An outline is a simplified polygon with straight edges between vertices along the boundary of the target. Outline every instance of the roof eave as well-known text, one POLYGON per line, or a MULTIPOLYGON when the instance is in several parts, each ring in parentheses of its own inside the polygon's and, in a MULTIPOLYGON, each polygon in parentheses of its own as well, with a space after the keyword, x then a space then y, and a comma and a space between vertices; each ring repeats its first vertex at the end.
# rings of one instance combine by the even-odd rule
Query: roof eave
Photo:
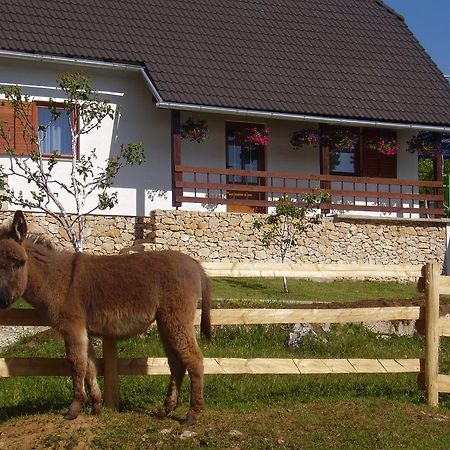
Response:
POLYGON ((23 60, 28 60, 97 68, 105 68, 117 70, 140 72, 149 88, 156 100, 156 107, 163 109, 170 109, 190 111, 198 111, 211 113, 232 115, 244 117, 297 121, 312 122, 318 122, 337 125, 362 126, 430 131, 446 133, 450 133, 450 126, 436 126, 423 124, 394 122, 375 121, 301 114, 266 111, 251 110, 245 109, 181 103, 164 101, 143 65, 122 63, 57 56, 14 51, 0 50, 0 57, 23 60))
POLYGON ((332 125, 353 126, 362 126, 382 128, 408 129, 410 130, 431 131, 441 133, 450 133, 450 126, 440 126, 411 123, 375 121, 346 118, 331 117, 325 116, 278 112, 230 108, 212 106, 160 101, 156 106, 163 109, 170 109, 211 113, 231 115, 254 118, 267 119, 290 120, 288 121, 318 122, 332 125))

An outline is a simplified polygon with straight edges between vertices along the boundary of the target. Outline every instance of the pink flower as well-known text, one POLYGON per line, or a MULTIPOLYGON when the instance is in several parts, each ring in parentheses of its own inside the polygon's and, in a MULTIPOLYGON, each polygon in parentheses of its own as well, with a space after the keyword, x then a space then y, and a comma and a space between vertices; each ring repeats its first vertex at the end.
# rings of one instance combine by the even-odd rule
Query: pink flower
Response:
POLYGON ((242 141, 254 144, 260 146, 265 146, 268 144, 270 131, 268 127, 262 130, 255 127, 249 127, 244 129, 242 133, 242 141))

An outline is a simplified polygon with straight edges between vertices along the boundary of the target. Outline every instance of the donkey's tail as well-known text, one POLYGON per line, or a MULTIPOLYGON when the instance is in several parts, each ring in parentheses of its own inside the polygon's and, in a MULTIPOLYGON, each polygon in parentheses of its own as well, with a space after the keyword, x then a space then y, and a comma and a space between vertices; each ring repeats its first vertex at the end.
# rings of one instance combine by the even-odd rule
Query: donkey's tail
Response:
POLYGON ((211 283, 208 277, 201 267, 201 271, 202 297, 202 304, 201 309, 202 309, 200 326, 201 334, 206 339, 210 340, 212 335, 211 326, 211 317, 210 313, 211 305, 211 283))

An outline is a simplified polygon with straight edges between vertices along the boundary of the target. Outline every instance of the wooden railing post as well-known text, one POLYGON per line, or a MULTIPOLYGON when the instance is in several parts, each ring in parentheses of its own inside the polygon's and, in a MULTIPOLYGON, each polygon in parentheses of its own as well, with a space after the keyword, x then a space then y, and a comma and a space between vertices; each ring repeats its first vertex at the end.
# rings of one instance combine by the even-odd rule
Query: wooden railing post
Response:
POLYGON ((104 384, 104 405, 109 408, 118 409, 119 403, 119 388, 118 365, 118 351, 117 340, 113 338, 103 338, 103 362, 104 384))
POLYGON ((425 383, 427 395, 427 402, 429 406, 437 406, 439 390, 438 383, 439 359, 439 346, 440 342, 439 323, 439 288, 440 266, 436 261, 425 265, 425 324, 425 383))
POLYGON ((172 206, 177 208, 181 206, 181 202, 179 200, 183 193, 181 189, 177 187, 177 182, 182 181, 182 174, 175 169, 176 166, 181 164, 181 135, 180 110, 171 110, 171 160, 172 182, 172 206))

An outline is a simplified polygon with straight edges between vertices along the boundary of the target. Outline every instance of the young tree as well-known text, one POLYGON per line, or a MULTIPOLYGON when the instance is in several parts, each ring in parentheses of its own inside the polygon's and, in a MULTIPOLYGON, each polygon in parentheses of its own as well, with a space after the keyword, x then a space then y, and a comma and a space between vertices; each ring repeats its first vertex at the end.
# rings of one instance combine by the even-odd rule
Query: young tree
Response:
MULTIPOLYGON (((300 203, 290 200, 288 196, 281 197, 278 201, 275 211, 263 219, 256 220, 253 225, 255 229, 262 231, 262 244, 267 247, 274 245, 282 263, 284 263, 293 247, 297 244, 298 237, 315 224, 322 222, 323 215, 318 210, 319 204, 329 201, 329 194, 320 191, 304 195, 300 203)), ((288 292, 287 278, 283 276, 283 287, 285 292, 288 292)))
POLYGON ((144 151, 142 143, 130 143, 121 147, 117 155, 111 156, 101 164, 97 164, 96 148, 78 156, 78 145, 81 137, 100 127, 105 118, 113 119, 116 112, 108 100, 101 99, 99 93, 92 88, 90 79, 79 73, 65 73, 58 78, 58 84, 65 97, 63 104, 56 104, 51 98, 49 105, 50 117, 48 123, 37 126, 30 118, 31 101, 29 97, 22 94, 21 90, 18 86, 0 87, 0 91, 13 109, 15 123, 20 125, 27 152, 21 155, 17 148, 8 124, 0 120, 0 144, 9 156, 9 163, 0 165, 1 200, 21 207, 41 210, 53 217, 61 224, 68 236, 75 251, 80 252, 84 249, 85 216, 98 209, 103 210, 110 209, 118 202, 117 193, 111 190, 119 170, 126 166, 141 165, 144 161, 144 151), (59 153, 44 154, 43 143, 51 126, 61 117, 68 119, 71 135, 71 148, 69 173, 56 173, 55 167, 62 163, 59 153), (7 184, 10 176, 25 180, 31 186, 26 192, 14 189, 7 184), (59 193, 63 193, 71 199, 71 213, 67 204, 60 199, 59 193), (87 208, 87 200, 96 195, 98 197, 87 208))

